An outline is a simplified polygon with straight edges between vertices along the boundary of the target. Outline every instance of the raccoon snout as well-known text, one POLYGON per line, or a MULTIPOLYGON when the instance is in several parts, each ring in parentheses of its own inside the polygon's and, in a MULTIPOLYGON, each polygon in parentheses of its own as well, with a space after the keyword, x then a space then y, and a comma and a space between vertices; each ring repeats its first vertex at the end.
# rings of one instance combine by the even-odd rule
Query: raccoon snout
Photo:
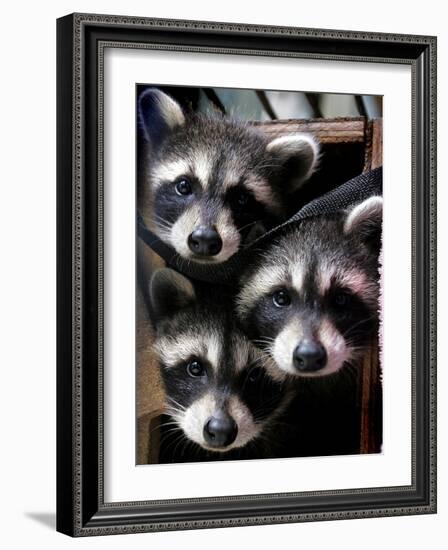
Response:
POLYGON ((293 352, 293 363, 295 368, 300 371, 305 371, 312 372, 320 370, 326 365, 327 359, 327 354, 325 349, 319 341, 311 340, 302 340, 293 352))
POLYGON ((188 245, 190 249, 194 254, 202 256, 215 256, 221 251, 223 243, 219 234, 214 227, 200 226, 191 233, 188 238, 188 245))
POLYGON ((220 412, 210 418, 205 424, 203 432, 204 438, 208 446, 215 448, 223 448, 228 446, 234 442, 237 436, 238 428, 233 418, 225 412, 220 412))

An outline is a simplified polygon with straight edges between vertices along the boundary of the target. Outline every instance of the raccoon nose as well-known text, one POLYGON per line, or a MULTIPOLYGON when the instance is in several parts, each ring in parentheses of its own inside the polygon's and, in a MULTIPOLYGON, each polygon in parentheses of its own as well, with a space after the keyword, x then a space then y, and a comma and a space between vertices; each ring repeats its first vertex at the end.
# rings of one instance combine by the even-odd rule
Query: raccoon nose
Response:
POLYGON ((217 231, 212 227, 201 226, 191 233, 188 238, 188 246, 193 253, 203 256, 215 256, 222 250, 222 241, 217 231))
POLYGON ((203 434, 206 442, 210 447, 219 448, 226 447, 235 441, 237 435, 238 429, 236 424, 232 417, 225 413, 221 412, 210 418, 204 426, 203 434))
POLYGON ((326 351, 320 342, 312 340, 303 340, 295 349, 293 353, 293 365, 300 371, 306 371, 310 372, 320 370, 325 366, 327 359, 326 351))

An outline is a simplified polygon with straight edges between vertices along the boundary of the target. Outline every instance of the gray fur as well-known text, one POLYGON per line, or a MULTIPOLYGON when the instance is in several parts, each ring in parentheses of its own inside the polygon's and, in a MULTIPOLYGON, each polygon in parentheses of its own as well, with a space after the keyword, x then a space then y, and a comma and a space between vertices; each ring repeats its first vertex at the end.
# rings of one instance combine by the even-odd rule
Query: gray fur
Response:
POLYGON ((140 97, 140 118, 150 147, 145 170, 151 210, 154 221, 154 230, 163 241, 170 243, 182 257, 197 261, 223 262, 234 254, 257 233, 265 230, 285 218, 290 194, 307 180, 315 168, 319 148, 311 136, 301 134, 269 140, 262 132, 246 124, 217 115, 206 115, 182 112, 176 102, 158 90, 148 89, 140 97), (219 254, 197 258, 188 247, 187 237, 198 227, 215 227, 224 243, 219 254), (175 193, 176 182, 186 178, 191 185, 191 195, 181 197, 175 193), (246 202, 241 204, 241 195, 246 202))
POLYGON ((218 452, 224 452, 244 447, 258 439, 272 424, 275 419, 285 408, 290 398, 288 386, 277 380, 269 373, 277 370, 235 325, 232 311, 223 306, 223 302, 232 303, 220 293, 215 293, 215 299, 201 289, 193 295, 190 289, 190 283, 185 278, 169 269, 161 269, 154 274, 150 283, 152 307, 164 313, 157 324, 155 347, 158 354, 168 402, 168 412, 187 439, 194 442, 203 449, 218 452), (210 417, 223 411, 231 416, 236 423, 238 431, 235 441, 223 448, 209 449, 203 435, 204 427, 210 417), (195 378, 188 375, 188 367, 193 360, 204 366, 205 374, 195 378), (167 297, 169 284, 172 288, 171 293, 176 299, 170 301, 169 307, 163 308, 159 302, 167 297), (248 379, 256 373, 255 382, 248 379))
POLYGON ((304 376, 321 376, 335 372, 347 363, 357 362, 378 322, 378 302, 379 290, 378 257, 381 227, 382 197, 373 197, 345 212, 305 220, 272 243, 242 277, 241 288, 237 298, 237 311, 239 319, 254 342, 276 361, 279 370, 285 374, 304 376), (315 372, 299 372, 294 366, 291 355, 302 338, 318 340, 326 347, 327 363, 325 367, 315 372), (275 307, 275 292, 284 288, 292 302, 284 307, 275 307), (340 307, 341 293, 349 305, 340 307))

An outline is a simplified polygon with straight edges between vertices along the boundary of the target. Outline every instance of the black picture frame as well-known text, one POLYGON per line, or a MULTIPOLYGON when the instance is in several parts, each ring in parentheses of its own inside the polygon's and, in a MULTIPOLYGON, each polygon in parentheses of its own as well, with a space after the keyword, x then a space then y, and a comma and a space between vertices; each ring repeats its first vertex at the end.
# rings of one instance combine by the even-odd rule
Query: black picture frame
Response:
POLYGON ((72 14, 57 20, 57 291, 58 295, 57 410, 57 530, 72 536, 80 536, 277 523, 436 513, 436 81, 436 37, 248 25, 85 14, 72 14), (102 406, 103 400, 102 327, 103 227, 101 163, 102 159, 102 57, 105 46, 111 43, 123 47, 136 48, 141 46, 205 52, 259 55, 406 64, 412 67, 412 215, 413 219, 412 298, 412 485, 405 486, 298 493, 253 495, 162 501, 149 501, 110 503, 104 502, 102 472, 102 406))

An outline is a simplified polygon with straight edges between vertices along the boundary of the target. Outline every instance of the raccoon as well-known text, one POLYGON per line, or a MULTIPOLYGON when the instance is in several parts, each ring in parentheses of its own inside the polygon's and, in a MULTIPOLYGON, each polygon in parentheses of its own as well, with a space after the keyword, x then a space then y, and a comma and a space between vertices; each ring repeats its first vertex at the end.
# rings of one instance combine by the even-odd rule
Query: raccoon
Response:
POLYGON ((304 220, 268 246, 263 255, 243 276, 236 307, 239 319, 250 338, 274 360, 277 366, 277 376, 320 377, 338 372, 345 364, 357 364, 378 325, 379 272, 378 259, 381 237, 382 197, 373 196, 346 211, 304 220))
MULTIPOLYGON (((259 351, 237 328, 233 320, 233 313, 210 298, 210 294, 196 290, 188 279, 171 269, 163 268, 156 271, 150 281, 150 294, 152 313, 157 322, 155 348, 159 358, 167 402, 167 411, 176 430, 181 432, 184 442, 193 442, 196 449, 205 451, 208 457, 222 459, 223 455, 231 457, 233 449, 238 451, 265 438, 274 421, 285 408, 290 397, 287 385, 272 378, 267 362, 259 351)), ((166 461, 174 461, 171 455, 166 461)))
POLYGON ((285 217, 291 196, 311 175, 315 169, 318 155, 318 144, 311 135, 299 134, 271 139, 247 124, 226 118, 219 114, 209 115, 194 113, 185 113, 176 101, 158 89, 150 88, 140 94, 138 104, 139 121, 149 148, 144 160, 143 190, 141 200, 144 219, 160 239, 171 246, 181 257, 192 261, 218 263, 226 261, 238 251, 242 245, 248 243, 285 217))

